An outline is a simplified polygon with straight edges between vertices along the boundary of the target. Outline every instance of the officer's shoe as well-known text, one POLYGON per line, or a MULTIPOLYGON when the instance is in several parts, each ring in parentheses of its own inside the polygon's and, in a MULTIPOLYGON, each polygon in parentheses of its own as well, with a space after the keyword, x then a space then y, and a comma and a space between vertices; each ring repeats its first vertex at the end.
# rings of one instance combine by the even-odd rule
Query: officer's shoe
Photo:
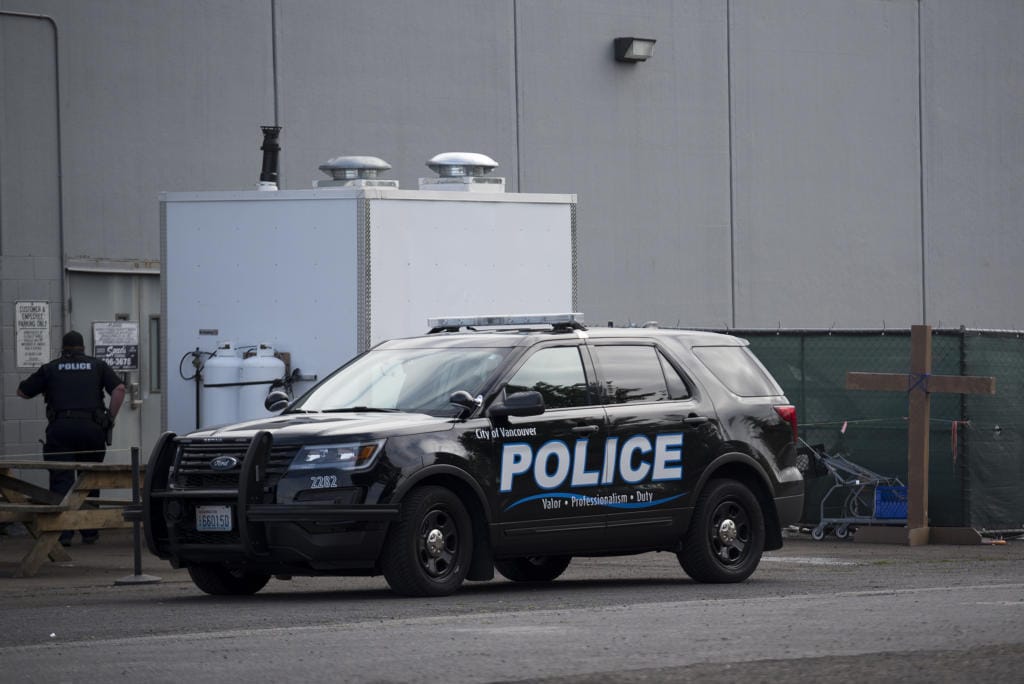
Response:
POLYGON ((87 536, 82 535, 82 543, 86 545, 90 545, 95 544, 98 540, 98 534, 87 536))
POLYGON ((59 538, 59 543, 64 547, 70 547, 72 543, 72 535, 70 534, 67 535, 61 534, 59 538))

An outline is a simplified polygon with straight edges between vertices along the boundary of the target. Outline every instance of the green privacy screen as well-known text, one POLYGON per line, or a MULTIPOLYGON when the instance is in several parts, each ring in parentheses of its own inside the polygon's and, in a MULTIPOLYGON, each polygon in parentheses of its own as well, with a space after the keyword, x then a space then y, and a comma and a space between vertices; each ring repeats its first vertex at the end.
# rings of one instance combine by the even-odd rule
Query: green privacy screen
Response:
MULTIPOLYGON (((932 526, 968 526, 987 531, 1014 531, 1024 529, 1024 445, 1021 438, 1024 419, 1024 336, 1017 332, 955 330, 933 332, 933 374, 995 376, 996 396, 931 394, 929 517, 932 526)), ((775 377, 798 410, 801 439, 814 446, 822 445, 827 453, 838 454, 882 476, 895 477, 907 482, 907 422, 908 400, 906 393, 845 390, 845 378, 847 371, 909 373, 910 331, 756 331, 728 330, 729 334, 749 339, 751 348, 775 377)), ((835 480, 828 476, 809 479, 803 522, 817 523, 822 497, 835 480)))

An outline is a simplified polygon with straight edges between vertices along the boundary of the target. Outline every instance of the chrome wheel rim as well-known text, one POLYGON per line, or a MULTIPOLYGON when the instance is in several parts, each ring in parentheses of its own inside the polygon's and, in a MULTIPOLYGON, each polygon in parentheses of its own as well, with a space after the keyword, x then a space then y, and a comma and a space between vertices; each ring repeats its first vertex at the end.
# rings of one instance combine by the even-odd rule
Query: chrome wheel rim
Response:
POLYGON ((751 542, 751 527, 749 515, 743 506, 732 500, 726 500, 717 505, 711 517, 709 532, 709 540, 713 554, 721 564, 728 566, 734 566, 743 562, 747 555, 751 542))
POLYGON ((417 553, 420 565, 427 575, 435 579, 441 579, 450 574, 455 569, 459 547, 458 530, 454 519, 444 509, 433 509, 424 518, 417 536, 417 553))

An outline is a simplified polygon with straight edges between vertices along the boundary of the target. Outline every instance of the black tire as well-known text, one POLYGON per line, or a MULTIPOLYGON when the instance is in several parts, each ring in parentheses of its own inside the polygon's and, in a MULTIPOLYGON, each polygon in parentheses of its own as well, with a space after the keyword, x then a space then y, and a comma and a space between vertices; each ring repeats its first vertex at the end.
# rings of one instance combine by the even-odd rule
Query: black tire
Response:
POLYGON ((549 582, 560 576, 570 564, 572 556, 531 556, 525 557, 499 560, 495 560, 495 569, 507 579, 518 582, 549 582))
POLYGON ((188 570, 193 583, 203 592, 213 595, 251 595, 256 593, 268 583, 271 575, 267 573, 237 570, 216 564, 190 566, 188 570))
POLYGON ((381 558, 381 568, 390 587, 397 593, 408 596, 442 596, 452 594, 460 587, 468 572, 472 553, 472 531, 470 519, 460 499, 448 489, 435 486, 426 486, 414 490, 403 500, 400 519, 392 525, 381 558))
POLYGON ((680 564, 686 573, 696 581, 710 583, 734 583, 747 579, 758 566, 763 551, 766 536, 763 513, 755 496, 743 483, 731 480, 714 480, 707 484, 699 499, 689 529, 684 537, 682 550, 677 554, 680 564))

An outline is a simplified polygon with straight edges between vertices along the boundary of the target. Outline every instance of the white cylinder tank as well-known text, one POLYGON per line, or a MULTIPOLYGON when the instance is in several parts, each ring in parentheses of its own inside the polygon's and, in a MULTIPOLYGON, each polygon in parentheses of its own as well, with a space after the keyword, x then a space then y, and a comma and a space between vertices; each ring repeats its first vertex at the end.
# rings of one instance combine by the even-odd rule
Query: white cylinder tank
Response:
POLYGON ((220 342, 214 355, 206 361, 202 369, 203 387, 200 399, 200 427, 204 428, 238 422, 239 418, 239 388, 237 384, 240 380, 242 361, 240 354, 232 342, 220 342))
POLYGON ((275 350, 269 345, 259 344, 254 354, 246 357, 241 361, 241 383, 261 383, 259 384, 242 384, 239 394, 239 420, 247 420, 273 416, 278 414, 265 410, 264 402, 274 380, 283 379, 285 374, 285 363, 275 356, 275 350))

